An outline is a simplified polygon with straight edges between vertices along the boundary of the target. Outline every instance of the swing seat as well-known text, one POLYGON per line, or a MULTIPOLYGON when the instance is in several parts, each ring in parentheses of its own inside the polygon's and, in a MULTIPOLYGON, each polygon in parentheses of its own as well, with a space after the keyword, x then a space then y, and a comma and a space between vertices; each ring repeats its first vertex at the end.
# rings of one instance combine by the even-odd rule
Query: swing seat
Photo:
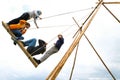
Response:
MULTIPOLYGON (((36 62, 29 53, 24 47, 23 43, 21 41, 17 40, 16 41, 16 42, 21 49, 32 63, 36 68, 38 65, 36 62)), ((14 34, 13 34, 9 28, 10 27, 6 24, 8 23, 4 23, 2 20, 2 24, 3 26, 10 35, 12 38, 13 39, 15 39, 16 38, 14 34)))

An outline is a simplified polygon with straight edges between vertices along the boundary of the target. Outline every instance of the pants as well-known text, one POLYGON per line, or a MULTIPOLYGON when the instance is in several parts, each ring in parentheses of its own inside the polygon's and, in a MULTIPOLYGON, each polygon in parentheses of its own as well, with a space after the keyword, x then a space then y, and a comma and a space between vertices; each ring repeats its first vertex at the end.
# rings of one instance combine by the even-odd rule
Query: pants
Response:
POLYGON ((18 30, 11 30, 16 37, 17 40, 23 40, 24 38, 23 36, 22 38, 22 33, 18 30))
POLYGON ((33 48, 36 44, 36 39, 34 38, 29 40, 28 40, 24 42, 24 45, 29 47, 33 46, 33 48))
POLYGON ((30 17, 28 13, 26 13, 28 12, 24 13, 19 17, 12 20, 7 23, 8 25, 13 24, 18 24, 20 20, 27 20, 25 21, 29 20, 30 17))
POLYGON ((54 46, 48 50, 40 59, 41 62, 45 61, 47 58, 53 54, 58 52, 59 50, 54 46))

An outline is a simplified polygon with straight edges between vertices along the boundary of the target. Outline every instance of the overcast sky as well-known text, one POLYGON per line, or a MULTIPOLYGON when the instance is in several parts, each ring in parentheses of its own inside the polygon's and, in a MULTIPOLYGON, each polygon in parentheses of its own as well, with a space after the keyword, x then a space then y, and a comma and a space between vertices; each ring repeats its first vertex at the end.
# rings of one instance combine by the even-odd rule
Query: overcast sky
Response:
MULTIPOLYGON (((33 38, 46 40, 44 41, 49 42, 47 47, 47 51, 50 48, 57 39, 51 40, 60 33, 64 35, 65 41, 64 45, 62 47, 59 52, 55 54, 50 57, 36 68, 35 68, 22 51, 18 46, 13 45, 13 41, 12 41, 10 36, 2 26, 1 23, 0 32, 0 46, 1 50, 0 55, 1 55, 0 62, 0 79, 3 80, 45 80, 46 78, 55 67, 65 53, 68 49, 74 39, 72 38, 74 34, 77 30, 78 29, 77 25, 73 25, 75 24, 71 17, 75 17, 78 22, 80 26, 81 25, 93 9, 91 8, 96 6, 96 4, 97 0, 30 0, 3 0, 0 4, 1 13, 0 16, 0 21, 4 21, 7 22, 12 19, 18 17, 23 13, 27 11, 37 10, 41 10, 42 11, 42 15, 40 16, 44 19, 42 20, 38 20, 37 22, 40 28, 36 30, 36 28, 32 21, 33 20, 29 21, 31 25, 31 29, 28 30, 24 36, 26 41, 27 40, 33 38), (54 15, 70 12, 79 11, 77 10, 81 10, 81 11, 69 14, 62 15, 60 16, 56 16, 56 18, 54 15), (53 16, 55 17, 49 17, 53 16)), ((96 49, 106 64, 117 80, 120 80, 120 47, 120 36, 119 38, 120 30, 120 25, 108 12, 102 5, 101 7, 91 24, 85 33, 93 44, 96 49)), ((72 80, 112 80, 112 78, 97 56, 87 41, 84 37, 81 38, 79 47, 77 59, 75 69, 73 75, 72 80)), ((56 80, 69 80, 69 78, 71 70, 75 52, 75 50, 74 50, 70 57, 58 76, 56 80)), ((120 20, 120 5, 115 5, 111 4, 113 5, 106 5, 120 20)), ((41 55, 34 56, 39 59, 42 55, 41 55)), ((115 0, 103 0, 106 1, 117 1, 115 0)))

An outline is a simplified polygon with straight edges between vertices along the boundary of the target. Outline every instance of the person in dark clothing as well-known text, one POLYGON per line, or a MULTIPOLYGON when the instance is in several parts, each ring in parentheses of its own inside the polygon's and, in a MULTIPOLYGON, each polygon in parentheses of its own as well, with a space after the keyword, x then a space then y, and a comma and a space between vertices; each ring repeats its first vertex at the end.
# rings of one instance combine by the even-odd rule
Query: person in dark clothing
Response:
POLYGON ((9 25, 14 24, 18 24, 20 20, 25 20, 26 21, 31 19, 32 17, 34 20, 34 22, 37 28, 39 28, 36 21, 38 18, 41 19, 43 18, 38 17, 43 13, 39 10, 33 10, 35 11, 27 12, 23 13, 21 16, 12 20, 7 23, 9 25))
POLYGON ((52 47, 45 53, 44 54, 40 59, 41 60, 37 60, 36 58, 32 58, 39 64, 42 63, 44 61, 50 56, 53 54, 58 52, 63 44, 64 44, 64 39, 62 35, 60 33, 58 36, 58 41, 57 39, 56 44, 55 42, 53 47, 52 47))
POLYGON ((32 56, 40 54, 42 54, 46 51, 46 47, 47 43, 44 41, 40 39, 39 38, 38 43, 40 45, 36 46, 29 46, 27 49, 27 50, 31 55, 32 56))

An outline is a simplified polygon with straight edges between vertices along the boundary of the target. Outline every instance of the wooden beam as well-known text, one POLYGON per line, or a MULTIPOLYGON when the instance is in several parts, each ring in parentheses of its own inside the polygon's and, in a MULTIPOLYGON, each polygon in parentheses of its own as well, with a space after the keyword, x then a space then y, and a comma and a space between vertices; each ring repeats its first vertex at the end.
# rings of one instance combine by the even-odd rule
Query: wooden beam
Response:
MULTIPOLYGON (((98 53, 96 49, 95 48, 86 35, 87 34, 83 34, 86 39, 95 52, 99 59, 100 59, 102 63, 105 67, 111 76, 112 76, 113 80, 117 80, 116 79, 115 77, 107 66, 101 57, 98 53)), ((80 27, 76 20, 73 18, 73 19, 79 28, 80 28, 80 27)), ((70 79, 71 80, 71 76, 70 79)), ((79 29, 79 31, 80 31, 80 30, 79 29)))
POLYGON ((98 5, 96 9, 94 12, 87 23, 86 24, 84 28, 81 32, 80 35, 79 33, 77 37, 76 35, 76 37, 71 45, 61 60, 51 73, 47 78, 46 80, 55 80, 55 79, 61 70, 68 58, 71 54, 72 52, 79 42, 81 38, 89 26, 93 19, 97 13, 99 9, 102 4, 103 0, 100 0, 99 5, 98 3, 99 7, 98 5))
MULTIPOLYGON (((29 53, 24 47, 22 43, 20 41, 16 41, 19 46, 21 49, 29 59, 36 68, 38 65, 29 53)), ((15 35, 12 33, 7 24, 2 21, 2 24, 3 26, 7 31, 10 35, 11 37, 15 38, 15 35)))
POLYGON ((120 23, 120 20, 108 9, 106 5, 105 7, 104 3, 103 5, 110 14, 120 23))
POLYGON ((120 2, 103 2, 103 4, 120 4, 120 2))

